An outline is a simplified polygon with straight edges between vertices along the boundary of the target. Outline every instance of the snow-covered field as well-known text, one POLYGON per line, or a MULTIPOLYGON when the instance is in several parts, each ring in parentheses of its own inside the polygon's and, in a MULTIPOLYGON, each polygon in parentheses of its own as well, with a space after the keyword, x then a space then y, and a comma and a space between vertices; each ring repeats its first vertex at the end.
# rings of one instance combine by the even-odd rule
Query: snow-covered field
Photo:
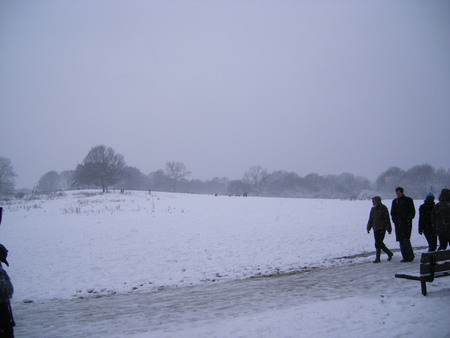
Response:
MULTIPOLYGON (((164 288, 202 285, 257 276, 277 275, 314 267, 342 266, 358 262, 371 261, 373 257, 360 256, 351 260, 341 258, 375 251, 373 236, 366 233, 366 224, 371 205, 371 201, 361 201, 214 196, 155 192, 115 192, 101 194, 96 191, 72 191, 32 200, 16 200, 4 203, 3 223, 0 227, 0 242, 8 248, 10 267, 5 267, 12 280, 15 290, 13 304, 32 301, 38 303, 118 294, 156 292, 164 288)), ((249 318, 238 318, 222 323, 209 323, 206 327, 192 332, 193 336, 214 332, 216 336, 263 336, 258 329, 265 328, 266 336, 306 336, 318 332, 307 329, 314 324, 326 325, 326 320, 333 312, 336 320, 347 315, 362 316, 380 312, 379 299, 363 299, 349 295, 349 299, 314 303, 308 307, 290 308, 262 312, 249 318), (299 316, 309 321, 301 326, 307 331, 297 335, 299 316)), ((401 280, 401 284, 414 289, 414 303, 391 300, 387 311, 399 315, 400 323, 408 323, 406 308, 417 305, 417 311, 425 311, 432 322, 436 320, 435 312, 444 310, 447 317, 450 313, 450 304, 442 310, 441 302, 447 305, 450 295, 449 288, 442 290, 442 297, 422 297, 417 282, 401 280)), ((418 235, 416 217, 412 239, 413 247, 426 246, 425 238, 418 235)), ((395 331, 399 323, 395 321, 381 333, 401 336, 403 331, 395 331)), ((346 324, 360 326, 362 331, 372 322, 368 320, 353 320, 346 324)), ((394 235, 387 235, 385 242, 390 249, 398 249, 394 235)), ((383 201, 389 208, 391 201, 383 201)), ((422 201, 415 201, 417 209, 422 201)), ((337 336, 345 336, 341 333, 333 332, 337 336)))
MULTIPOLYGON (((45 198, 26 202, 20 201, 5 205, 0 234, 1 241, 9 250, 9 273, 14 283, 16 301, 80 297, 95 294, 121 293, 151 290, 164 286, 182 286, 212 281, 229 280, 294 271, 306 267, 336 264, 335 258, 373 250, 373 238, 364 231, 371 205, 371 201, 356 201, 239 197, 139 192, 133 192, 100 194, 94 191, 65 193, 52 199, 45 198)), ((388 244, 397 247, 391 235, 388 244)))

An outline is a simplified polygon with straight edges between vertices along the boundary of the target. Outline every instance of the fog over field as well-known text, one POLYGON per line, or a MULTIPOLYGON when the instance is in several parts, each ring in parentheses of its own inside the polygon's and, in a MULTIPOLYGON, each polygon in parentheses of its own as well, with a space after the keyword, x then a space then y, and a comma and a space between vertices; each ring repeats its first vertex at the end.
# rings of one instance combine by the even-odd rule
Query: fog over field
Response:
POLYGON ((251 165, 260 165, 270 171, 279 170, 293 171, 302 176, 312 173, 323 175, 347 172, 373 180, 392 165, 406 170, 415 165, 429 164, 436 168, 450 168, 450 136, 448 132, 450 104, 450 38, 450 2, 443 0, 351 1, 185 1, 105 0, 83 1, 6 1, 0 1, 0 155, 10 159, 16 173, 16 188, 33 188, 43 174, 52 171, 74 170, 93 146, 104 144, 124 155, 127 164, 147 174, 164 167, 166 161, 181 161, 190 170, 192 179, 208 180, 218 176, 238 180, 251 165))

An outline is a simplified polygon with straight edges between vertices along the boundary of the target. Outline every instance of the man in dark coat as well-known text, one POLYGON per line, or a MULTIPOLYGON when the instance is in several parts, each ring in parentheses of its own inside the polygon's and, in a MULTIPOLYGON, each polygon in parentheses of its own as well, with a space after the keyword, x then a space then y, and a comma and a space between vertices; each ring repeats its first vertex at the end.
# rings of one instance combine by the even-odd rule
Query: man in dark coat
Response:
POLYGON ((399 241, 400 250, 403 258, 400 262, 411 262, 415 258, 412 246, 410 240, 412 229, 412 221, 415 216, 415 208, 413 200, 411 198, 404 195, 404 189, 398 186, 395 190, 397 197, 392 201, 391 212, 392 221, 395 225, 396 241, 399 241))
POLYGON ((370 233, 370 230, 373 229, 375 242, 376 254, 376 258, 372 263, 379 263, 380 261, 381 249, 388 255, 388 262, 392 259, 393 254, 385 245, 383 241, 387 230, 390 235, 392 230, 391 223, 388 210, 386 206, 381 202, 381 197, 376 196, 372 198, 373 207, 370 212, 369 219, 367 225, 367 232, 370 233))
POLYGON ((433 208, 435 205, 434 201, 435 197, 431 192, 426 197, 423 204, 419 208, 419 226, 418 230, 420 235, 424 234, 429 246, 428 252, 436 251, 437 245, 437 237, 431 221, 431 216, 433 208))
POLYGON ((446 250, 448 245, 450 242, 450 189, 442 189, 441 193, 439 197, 439 201, 434 207, 432 211, 431 221, 436 233, 439 237, 440 244, 438 250, 446 250))

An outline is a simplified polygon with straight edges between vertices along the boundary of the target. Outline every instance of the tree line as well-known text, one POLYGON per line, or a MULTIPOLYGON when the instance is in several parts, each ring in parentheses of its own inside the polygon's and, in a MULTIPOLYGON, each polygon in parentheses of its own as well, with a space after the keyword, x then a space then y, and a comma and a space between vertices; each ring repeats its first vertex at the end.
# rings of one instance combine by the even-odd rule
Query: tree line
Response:
MULTIPOLYGON (((339 175, 320 175, 315 172, 302 177, 296 173, 280 170, 271 172, 259 165, 251 166, 243 175, 241 179, 231 180, 225 177, 217 177, 205 181, 189 178, 191 173, 182 162, 174 161, 167 161, 165 168, 144 175, 139 169, 127 165, 122 155, 117 153, 112 148, 100 145, 91 149, 83 160, 75 169, 61 172, 49 171, 42 176, 33 191, 37 193, 47 193, 59 191, 78 189, 95 189, 99 188, 106 192, 112 189, 119 190, 146 190, 206 194, 214 194, 238 196, 245 195, 255 196, 320 198, 366 199, 378 194, 384 198, 392 198, 395 187, 400 186, 404 187, 407 194, 414 198, 423 198, 429 191, 437 194, 443 187, 450 187, 450 169, 436 169, 427 164, 417 165, 407 170, 396 167, 389 168, 380 174, 374 183, 365 178, 348 173, 343 173, 339 175)), ((15 174, 10 160, 4 157, 0 157, 0 195, 14 195, 14 180, 15 174)))

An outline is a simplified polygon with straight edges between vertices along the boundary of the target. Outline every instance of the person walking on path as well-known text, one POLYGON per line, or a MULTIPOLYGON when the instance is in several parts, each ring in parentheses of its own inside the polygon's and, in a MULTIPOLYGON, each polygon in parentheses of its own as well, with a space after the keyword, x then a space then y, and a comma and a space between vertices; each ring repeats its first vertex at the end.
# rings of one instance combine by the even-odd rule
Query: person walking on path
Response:
POLYGON ((438 250, 446 250, 448 245, 450 242, 450 189, 442 189, 441 193, 439 197, 439 201, 434 207, 432 211, 431 218, 432 225, 435 229, 435 233, 438 235, 440 244, 438 250))
POLYGON ((434 229, 432 225, 431 218, 433 208, 435 205, 435 196, 430 192, 426 197, 423 204, 419 208, 419 225, 418 231, 420 235, 424 234, 428 244, 428 252, 436 251, 437 245, 437 237, 434 229))
POLYGON ((370 212, 369 219, 367 225, 367 231, 369 234, 372 228, 374 234, 376 253, 376 257, 373 263, 377 263, 381 262, 380 257, 383 250, 388 256, 388 261, 391 261, 393 254, 386 246, 383 241, 386 233, 386 231, 391 235, 392 229, 388 208, 382 203, 380 196, 376 196, 372 198, 373 205, 370 212))
POLYGON ((415 207, 412 198, 405 196, 403 187, 398 187, 394 190, 397 196, 392 202, 391 211, 392 220, 395 226, 396 239, 399 243, 401 253, 403 258, 400 262, 412 262, 415 257, 410 240, 412 229, 412 221, 415 216, 415 207))

